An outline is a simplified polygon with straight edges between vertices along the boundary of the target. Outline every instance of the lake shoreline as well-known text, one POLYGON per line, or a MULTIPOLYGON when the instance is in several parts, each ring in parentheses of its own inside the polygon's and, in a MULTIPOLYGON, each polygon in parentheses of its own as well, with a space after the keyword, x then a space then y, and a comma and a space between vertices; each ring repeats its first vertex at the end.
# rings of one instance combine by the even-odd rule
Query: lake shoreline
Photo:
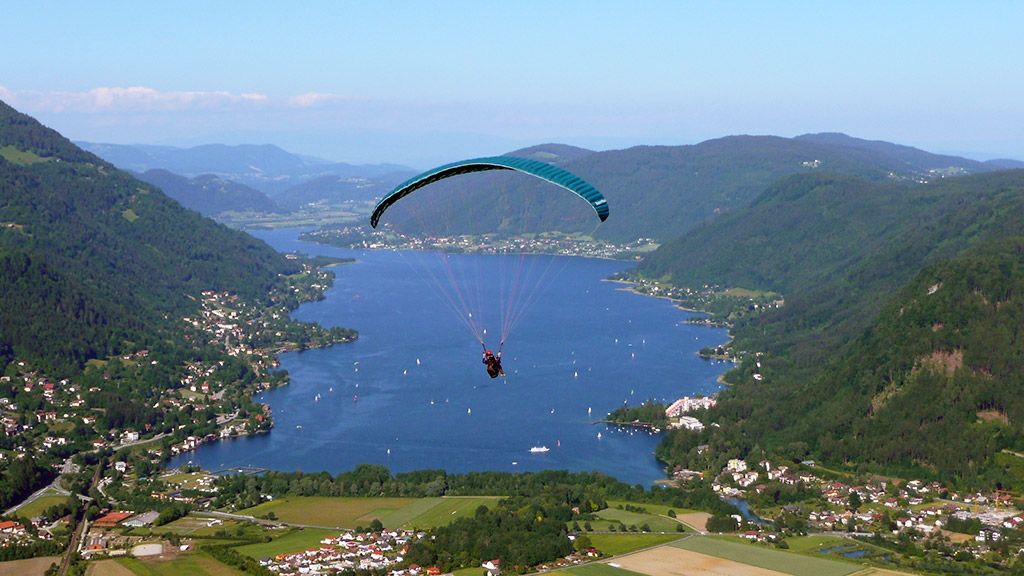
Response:
POLYGON ((356 259, 360 266, 342 268, 325 300, 307 303, 291 314, 296 321, 358 326, 361 338, 347 346, 279 354, 276 358, 291 376, 289 385, 257 394, 253 400, 274 406, 274 432, 232 443, 210 443, 175 463, 191 462, 212 470, 255 464, 267 469, 341 472, 362 464, 381 464, 396 472, 441 468, 453 473, 485 471, 598 470, 629 483, 652 483, 665 475, 664 464, 654 456, 658 435, 628 434, 623 423, 614 423, 597 439, 588 418, 583 430, 573 413, 612 409, 631 395, 631 382, 638 394, 662 397, 714 393, 722 367, 684 358, 720 329, 686 325, 669 310, 685 312, 677 306, 665 307, 627 298, 616 287, 598 288, 609 276, 628 262, 578 256, 549 294, 516 338, 517 360, 510 356, 508 366, 517 370, 515 387, 495 385, 479 370, 479 348, 471 364, 463 356, 470 348, 454 320, 437 308, 437 314, 423 315, 414 311, 437 307, 418 302, 432 296, 402 256, 390 250, 342 250, 295 240, 282 230, 259 235, 281 252, 296 251, 356 259), (543 455, 529 454, 529 446, 562 446, 543 455), (395 332, 395 314, 401 314, 406 323, 395 332), (680 361, 684 367, 684 385, 678 384, 680 361), (409 429, 428 431, 410 436, 409 429))

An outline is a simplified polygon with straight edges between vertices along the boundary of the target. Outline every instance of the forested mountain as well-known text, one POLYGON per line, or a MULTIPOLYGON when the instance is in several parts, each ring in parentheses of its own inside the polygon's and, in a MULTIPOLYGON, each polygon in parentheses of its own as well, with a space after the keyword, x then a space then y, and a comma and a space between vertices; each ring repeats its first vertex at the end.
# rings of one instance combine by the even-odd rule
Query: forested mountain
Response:
MULTIPOLYGON (((1024 423, 1018 416, 1008 369, 1020 351, 1008 352, 1017 332, 1006 327, 1019 319, 1012 304, 997 304, 992 315, 979 308, 976 294, 993 303, 1012 299, 1021 265, 1010 262, 1019 242, 1011 239, 1024 233, 1024 170, 943 179, 927 185, 875 183, 837 175, 795 176, 777 183, 747 208, 724 217, 666 245, 641 266, 638 272, 682 285, 714 284, 778 290, 785 296, 785 306, 743 320, 735 326, 736 348, 765 352, 758 370, 751 360, 743 364, 737 385, 724 393, 717 412, 723 419, 723 434, 743 450, 758 444, 802 458, 811 454, 836 462, 866 462, 890 469, 899 467, 962 481, 975 478, 979 468, 992 469, 996 448, 1019 445, 1024 423), (973 372, 940 374, 924 369, 935 364, 970 367, 973 372), (935 286, 937 278, 946 293, 922 300, 922 285, 935 286), (1007 424, 975 426, 976 413, 995 414, 990 419, 1007 424), (947 384, 937 376, 949 376, 960 395, 942 392, 947 384), (927 315, 900 316, 926 304, 927 315), (993 376, 995 364, 1003 376, 993 376)), ((679 457, 685 445, 667 450, 679 457)))
POLYGON ((561 166, 594 153, 594 151, 569 145, 556 143, 545 143, 509 152, 508 155, 542 161, 551 164, 561 166))
POLYGON ((939 155, 930 153, 908 146, 895 144, 883 141, 872 141, 856 138, 840 133, 820 133, 797 136, 796 139, 876 151, 900 160, 910 167, 921 172, 925 172, 942 168, 959 167, 971 172, 1024 168, 1024 162, 1010 159, 996 159, 982 162, 951 155, 939 155))
POLYGON ((921 173, 942 168, 957 167, 968 172, 979 172, 991 170, 985 163, 956 156, 933 154, 910 146, 900 145, 884 141, 874 141, 857 138, 840 133, 818 133, 798 136, 794 140, 805 141, 879 153, 903 163, 907 169, 921 173))
POLYGON ((947 175, 991 171, 997 167, 963 158, 936 155, 907 147, 864 141, 841 135, 810 135, 791 139, 768 136, 732 136, 689 146, 643 146, 622 150, 569 154, 546 150, 551 144, 511 153, 558 163, 596 186, 607 197, 613 216, 596 230, 592 215, 579 199, 530 177, 506 172, 477 173, 432 184, 432 198, 453 197, 444 204, 462 208, 457 215, 448 218, 453 231, 476 233, 488 231, 518 232, 551 230, 594 232, 600 237, 621 242, 649 236, 666 242, 719 215, 747 206, 768 187, 785 176, 824 172, 858 177, 872 182, 931 181, 947 175))
POLYGON ((978 479, 993 485, 1015 483, 1018 490, 1022 479, 1001 473, 995 455, 1004 448, 1020 451, 1024 443, 1024 306, 1024 237, 1018 236, 987 243, 957 258, 927 267, 885 305, 870 328, 832 366, 804 400, 808 415, 802 434, 818 429, 817 451, 829 461, 874 461, 886 465, 923 467, 954 478, 978 479))
POLYGON ((227 211, 245 211, 269 213, 283 211, 277 204, 263 193, 247 186, 212 174, 201 175, 193 178, 183 177, 166 170, 154 169, 136 175, 136 177, 159 188, 167 195, 186 207, 211 217, 227 211))
POLYGON ((125 145, 79 142, 80 146, 122 169, 140 173, 155 169, 163 169, 189 178, 207 174, 211 174, 246 185, 272 196, 298 184, 322 176, 330 175, 342 178, 383 179, 389 182, 397 183, 415 173, 413 169, 395 164, 357 165, 335 162, 291 153, 272 145, 243 145, 233 146, 214 144, 186 148, 140 145, 125 145))
POLYGON ((86 359, 120 353, 129 341, 136 347, 159 338, 161 331, 197 305, 193 299, 201 290, 230 290, 257 301, 265 299, 278 274, 293 271, 295 266, 259 240, 217 224, 180 205, 149 184, 141 182, 90 153, 81 150, 59 134, 0 102, 0 268, 0 291, 5 305, 0 310, 0 355, 22 357, 55 376, 77 370, 86 359))

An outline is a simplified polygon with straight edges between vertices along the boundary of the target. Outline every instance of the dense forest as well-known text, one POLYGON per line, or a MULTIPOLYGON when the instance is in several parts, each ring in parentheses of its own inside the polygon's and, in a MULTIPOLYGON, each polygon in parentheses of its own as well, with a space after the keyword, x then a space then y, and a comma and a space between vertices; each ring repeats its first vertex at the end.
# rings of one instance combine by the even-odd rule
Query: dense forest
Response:
POLYGON ((500 558, 503 570, 515 573, 531 572, 535 565, 563 557, 572 552, 573 546, 567 536, 566 522, 571 516, 549 514, 547 509, 536 504, 518 509, 511 501, 500 505, 494 510, 480 506, 472 518, 460 518, 448 525, 433 530, 432 538, 416 542, 404 559, 409 562, 426 566, 434 565, 447 572, 462 568, 474 568, 489 560, 500 558))
POLYGON ((709 442, 741 453, 767 448, 795 459, 811 457, 962 482, 992 482, 994 471, 1001 469, 999 449, 1020 445, 1021 420, 1017 417, 1012 369, 1016 362, 1013 291, 1018 276, 1013 235, 1024 234, 1024 170, 945 179, 928 185, 880 184, 837 175, 791 177, 770 188, 750 206, 666 245, 641 266, 638 273, 684 286, 704 283, 776 290, 785 296, 785 307, 744 317, 734 325, 734 349, 764 353, 747 359, 730 378, 737 385, 724 392, 711 417, 723 426, 702 435, 672 433, 660 449, 661 457, 675 463, 692 462, 696 444, 709 442), (935 284, 939 269, 951 279, 927 301, 932 307, 927 330, 894 321, 893 311, 908 310, 922 290, 935 284), (991 315, 981 313, 974 294, 990 294, 983 297, 999 303, 991 315), (759 380, 752 379, 755 361, 761 363, 759 380))
POLYGON ((538 498, 537 502, 552 505, 578 507, 582 514, 604 508, 608 499, 658 503, 675 507, 708 510, 720 515, 736 514, 736 508, 723 501, 706 484, 695 484, 686 488, 660 488, 648 489, 640 485, 629 485, 604 474, 561 471, 545 471, 533 473, 484 472, 451 474, 441 470, 425 470, 393 474, 383 465, 361 465, 350 471, 333 476, 325 472, 314 473, 269 471, 261 476, 224 476, 217 479, 218 494, 214 505, 241 509, 257 505, 262 501, 261 495, 284 496, 400 496, 405 497, 503 495, 512 498, 538 498))

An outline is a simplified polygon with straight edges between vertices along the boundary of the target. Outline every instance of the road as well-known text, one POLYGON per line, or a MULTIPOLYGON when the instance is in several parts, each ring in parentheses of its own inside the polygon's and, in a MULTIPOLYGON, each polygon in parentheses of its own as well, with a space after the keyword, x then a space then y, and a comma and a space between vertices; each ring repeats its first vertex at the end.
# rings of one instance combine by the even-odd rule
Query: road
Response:
MULTIPOLYGON (((50 484, 38 490, 18 504, 2 512, 4 516, 12 516, 21 508, 41 497, 50 495, 69 496, 71 493, 60 486, 60 475, 58 475, 50 484)), ((64 474, 66 469, 72 469, 68 466, 74 466, 68 458, 62 467, 61 474, 64 474)))
MULTIPOLYGON (((11 516, 20 509, 41 497, 50 495, 69 496, 70 492, 60 486, 60 476, 73 474, 78 471, 78 466, 72 462, 72 458, 68 457, 62 465, 58 476, 48 485, 38 490, 16 505, 2 512, 4 516, 11 516)), ((169 434, 161 433, 150 438, 109 447, 115 451, 160 440, 169 434)), ((223 416, 226 423, 237 417, 237 413, 223 416)), ((79 494, 78 497, 84 501, 88 502, 92 500, 89 496, 79 494)), ((98 452, 99 448, 88 451, 92 453, 98 452)))
MULTIPOLYGON (((125 443, 118 445, 109 447, 114 451, 118 451, 122 449, 144 444, 157 441, 169 435, 166 433, 159 433, 151 438, 138 440, 133 442, 125 443)), ((95 449, 91 452, 95 452, 99 449, 95 449)))
POLYGON ((227 423, 232 421, 238 417, 239 412, 237 410, 235 413, 218 416, 216 422, 217 426, 222 426, 227 423))

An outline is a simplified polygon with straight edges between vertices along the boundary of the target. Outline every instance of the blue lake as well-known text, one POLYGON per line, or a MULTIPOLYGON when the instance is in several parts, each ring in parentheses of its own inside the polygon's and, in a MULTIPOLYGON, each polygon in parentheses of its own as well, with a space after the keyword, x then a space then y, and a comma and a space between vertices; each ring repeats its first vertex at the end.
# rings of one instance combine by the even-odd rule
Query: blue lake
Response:
MULTIPOLYGON (((698 358, 698 349, 727 341, 727 331, 684 323, 692 315, 663 300, 633 294, 605 278, 628 267, 628 263, 578 258, 458 255, 448 270, 457 275, 500 269, 510 259, 543 266, 545 279, 505 344, 503 364, 509 378, 490 380, 480 362, 480 347, 429 272, 442 263, 433 253, 347 250, 299 241, 297 229, 254 233, 278 250, 357 258, 357 263, 335 267, 336 280, 323 301, 305 304, 293 313, 295 319, 356 328, 361 336, 356 343, 281 355, 281 366, 291 374, 291 385, 261 394, 259 400, 271 404, 276 425, 270 434, 208 444, 173 461, 172 466, 192 461, 212 470, 247 465, 287 471, 346 471, 361 463, 383 464, 396 472, 439 467, 452 472, 482 471, 599 470, 626 482, 646 484, 666 476, 652 454, 659 437, 591 423, 626 402, 637 403, 649 398, 671 401, 683 395, 710 394, 720 389, 715 379, 730 365, 698 358), (530 453, 532 446, 547 446, 548 453, 530 453)), ((473 296, 486 301, 487 292, 473 296)))

